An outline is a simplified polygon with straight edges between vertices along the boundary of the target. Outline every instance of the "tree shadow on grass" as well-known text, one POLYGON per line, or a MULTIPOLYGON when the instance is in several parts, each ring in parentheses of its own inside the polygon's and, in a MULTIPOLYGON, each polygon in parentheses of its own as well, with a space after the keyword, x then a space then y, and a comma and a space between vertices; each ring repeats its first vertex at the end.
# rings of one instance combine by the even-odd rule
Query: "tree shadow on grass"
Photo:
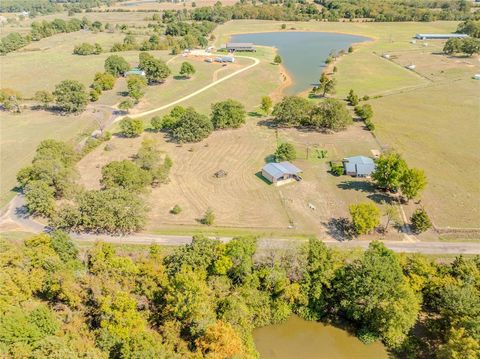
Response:
POLYGON ((376 193, 376 189, 373 183, 365 181, 347 181, 349 180, 341 182, 336 186, 339 188, 345 190, 352 190, 364 192, 369 193, 376 193))
POLYGON ((366 196, 370 199, 375 202, 379 204, 392 204, 394 201, 394 199, 386 193, 376 193, 366 196))
POLYGON ((271 154, 267 155, 264 159, 265 163, 270 163, 275 162, 275 156, 274 154, 271 154))
POLYGON ((183 75, 176 75, 172 77, 176 80, 188 80, 189 78, 183 75))
POLYGON ((266 127, 271 129, 273 128, 277 128, 277 126, 273 121, 272 119, 264 119, 266 120, 261 120, 257 122, 257 126, 261 126, 266 127))
POLYGON ((327 229, 327 233, 338 241, 342 242, 343 241, 348 241, 352 240, 355 236, 355 232, 352 224, 349 219, 344 217, 334 218, 330 219, 327 223, 323 223, 327 229))

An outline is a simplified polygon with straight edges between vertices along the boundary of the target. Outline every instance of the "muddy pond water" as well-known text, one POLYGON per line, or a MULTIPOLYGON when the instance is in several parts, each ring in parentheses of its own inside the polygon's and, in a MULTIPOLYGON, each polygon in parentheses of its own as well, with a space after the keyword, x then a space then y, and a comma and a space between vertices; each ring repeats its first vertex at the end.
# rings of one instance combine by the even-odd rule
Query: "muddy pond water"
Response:
POLYGON ((254 331, 254 341, 262 359, 387 359, 388 355, 384 346, 378 342, 366 345, 346 331, 330 325, 325 325, 318 322, 304 320, 296 316, 291 316, 288 320, 283 323, 259 328, 254 331))

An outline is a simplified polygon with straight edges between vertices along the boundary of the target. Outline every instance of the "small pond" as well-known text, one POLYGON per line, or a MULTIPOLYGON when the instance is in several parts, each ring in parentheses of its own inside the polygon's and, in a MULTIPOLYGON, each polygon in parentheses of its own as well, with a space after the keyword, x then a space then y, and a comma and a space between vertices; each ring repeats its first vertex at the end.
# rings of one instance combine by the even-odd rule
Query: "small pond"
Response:
POLYGON ((330 53, 348 49, 352 44, 362 42, 369 41, 369 38, 360 36, 335 33, 317 32, 284 32, 274 32, 243 34, 232 35, 230 42, 251 42, 257 45, 269 46, 276 47, 286 69, 291 76, 293 83, 283 91, 286 95, 291 95, 310 89, 313 85, 318 84, 318 80, 322 71, 325 66, 325 61, 330 53))
POLYGON ((254 332, 254 341, 262 359, 294 359, 292 358, 310 359, 387 359, 388 355, 384 346, 378 342, 368 345, 364 344, 358 339, 345 331, 330 325, 325 325, 318 322, 304 320, 296 316, 292 316, 286 322, 279 324, 256 329, 254 332))

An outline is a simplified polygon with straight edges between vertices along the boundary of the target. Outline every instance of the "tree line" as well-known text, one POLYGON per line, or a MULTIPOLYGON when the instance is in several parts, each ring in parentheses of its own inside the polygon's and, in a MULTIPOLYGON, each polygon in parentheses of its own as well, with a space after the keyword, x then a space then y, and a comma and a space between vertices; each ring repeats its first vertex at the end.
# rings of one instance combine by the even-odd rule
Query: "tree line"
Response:
POLYGON ((451 262, 435 262, 421 255, 397 255, 379 242, 372 242, 367 250, 358 254, 327 248, 323 242, 313 238, 299 248, 283 252, 260 252, 254 237, 237 237, 226 243, 200 236, 195 236, 190 244, 176 248, 168 253, 156 245, 132 255, 100 241, 81 255, 68 235, 60 230, 47 234, 40 234, 20 242, 0 240, 0 263, 3 281, 0 296, 0 354, 14 358, 164 358, 258 358, 252 332, 256 328, 282 322, 294 313, 308 320, 347 324, 351 332, 367 344, 380 339, 394 356, 425 358, 476 358, 479 350, 480 286, 480 258, 457 257, 451 262))

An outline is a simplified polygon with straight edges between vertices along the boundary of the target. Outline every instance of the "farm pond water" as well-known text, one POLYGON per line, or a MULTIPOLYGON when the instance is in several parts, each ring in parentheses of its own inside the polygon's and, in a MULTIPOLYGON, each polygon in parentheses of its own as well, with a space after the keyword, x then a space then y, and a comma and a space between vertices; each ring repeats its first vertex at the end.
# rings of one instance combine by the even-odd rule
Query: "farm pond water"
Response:
POLYGON ((385 348, 381 343, 377 342, 370 344, 363 344, 360 340, 343 330, 330 325, 326 325, 318 322, 304 320, 296 316, 291 316, 288 320, 280 324, 259 328, 254 331, 254 341, 262 359, 292 359, 296 358, 307 359, 388 359, 388 354, 385 348))
POLYGON ((250 42, 256 45, 275 47, 282 58, 284 66, 292 78, 292 84, 282 91, 287 95, 290 95, 299 93, 311 88, 317 84, 321 73, 326 65, 325 61, 328 57, 330 53, 342 50, 347 51, 350 46, 355 43, 370 41, 372 39, 365 37, 345 34, 321 32, 273 32, 242 34, 233 35, 230 40, 232 42, 250 42))

